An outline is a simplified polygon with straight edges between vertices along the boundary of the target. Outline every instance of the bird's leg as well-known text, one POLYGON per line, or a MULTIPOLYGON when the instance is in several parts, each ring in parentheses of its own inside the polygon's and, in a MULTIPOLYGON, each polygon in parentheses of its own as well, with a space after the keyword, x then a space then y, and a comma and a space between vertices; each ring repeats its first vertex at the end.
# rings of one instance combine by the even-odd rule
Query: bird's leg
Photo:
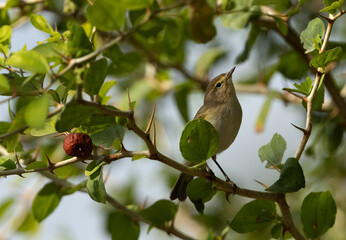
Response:
POLYGON ((211 157, 213 158, 212 159, 220 170, 226 179, 226 182, 233 184, 233 187, 235 191, 237 187, 235 183, 233 183, 227 175, 219 164, 216 160, 216 155, 215 155, 211 157))

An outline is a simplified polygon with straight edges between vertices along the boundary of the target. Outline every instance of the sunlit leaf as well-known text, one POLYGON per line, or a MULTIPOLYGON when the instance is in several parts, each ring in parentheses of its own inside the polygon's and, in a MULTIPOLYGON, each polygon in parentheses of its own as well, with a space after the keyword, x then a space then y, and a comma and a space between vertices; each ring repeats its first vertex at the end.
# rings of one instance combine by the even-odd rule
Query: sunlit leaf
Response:
POLYGON ((312 52, 312 51, 320 49, 320 44, 322 43, 322 39, 324 35, 325 31, 325 26, 323 22, 320 18, 314 18, 314 19, 310 21, 306 29, 301 33, 300 38, 306 53, 312 52), (316 43, 320 43, 317 46, 316 43))
POLYGON ((51 26, 48 22, 44 16, 40 15, 32 14, 30 17, 30 21, 33 26, 39 30, 47 33, 52 35, 53 33, 54 35, 54 31, 51 26))
POLYGON ((47 117, 49 96, 48 94, 43 94, 43 95, 34 99, 25 107, 25 111, 24 116, 26 121, 30 127, 38 129, 43 128, 44 125, 47 117))
POLYGON ((316 68, 320 68, 318 67, 325 68, 329 63, 339 60, 339 56, 342 51, 342 48, 338 46, 338 47, 325 51, 320 54, 319 54, 313 58, 310 62, 310 65, 316 68))
POLYGON ((36 73, 43 73, 41 74, 47 73, 50 71, 50 67, 47 61, 44 56, 39 53, 35 51, 23 51, 12 54, 6 62, 7 65, 25 70, 36 73))
POLYGON ((272 138, 270 142, 268 144, 264 145, 258 150, 258 154, 262 162, 266 161, 267 159, 268 163, 266 166, 268 168, 272 166, 272 165, 276 166, 280 166, 283 156, 283 155, 286 149, 286 142, 284 138, 279 134, 275 133, 272 138))

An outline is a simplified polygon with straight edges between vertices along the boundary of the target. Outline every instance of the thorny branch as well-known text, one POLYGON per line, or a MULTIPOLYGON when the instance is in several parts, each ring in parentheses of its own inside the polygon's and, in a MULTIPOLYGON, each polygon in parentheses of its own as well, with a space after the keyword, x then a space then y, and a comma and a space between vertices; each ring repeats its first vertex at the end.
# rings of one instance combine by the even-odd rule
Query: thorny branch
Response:
MULTIPOLYGON (((161 162, 179 171, 187 174, 201 177, 212 181, 219 190, 228 193, 256 199, 262 199, 276 202, 280 207, 283 218, 283 222, 285 229, 291 233, 296 239, 305 239, 294 225, 289 207, 286 201, 285 195, 277 193, 263 192, 240 188, 234 189, 232 184, 226 182, 216 177, 205 171, 197 169, 189 168, 173 160, 159 152, 152 140, 149 131, 143 131, 136 124, 133 111, 123 111, 110 109, 91 102, 80 101, 82 104, 95 106, 100 109, 103 113, 118 116, 124 117, 128 119, 128 128, 131 130, 145 142, 148 150, 144 151, 123 151, 104 157, 105 163, 110 163, 123 158, 132 157, 139 154, 145 156, 149 159, 161 162)), ((140 23, 132 28, 124 34, 122 34, 93 52, 80 58, 71 59, 63 70, 57 74, 53 74, 52 83, 47 88, 51 87, 55 80, 62 76, 77 65, 86 62, 95 57, 107 49, 117 44, 141 27, 153 17, 159 13, 184 4, 184 1, 179 1, 174 6, 170 6, 148 14, 140 23)), ((23 168, 0 172, 0 176, 19 175, 35 172, 40 172, 49 178, 53 178, 60 183, 65 180, 59 179, 47 172, 62 167, 82 161, 76 157, 52 164, 45 168, 27 170, 23 168)), ((311 130, 312 102, 323 73, 317 70, 311 69, 316 72, 316 77, 313 89, 307 99, 307 116, 305 130, 308 134, 304 134, 301 144, 296 153, 296 158, 299 159, 309 138, 311 130)), ((346 110, 345 104, 340 96, 330 75, 327 72, 325 84, 328 90, 330 91, 334 101, 339 108, 342 115, 346 118, 346 110), (334 96, 333 91, 337 94, 334 96)), ((305 55, 296 33, 289 27, 289 33, 283 38, 302 55, 308 63, 311 59, 311 55, 305 55)), ((327 42, 334 22, 337 18, 334 16, 329 18, 328 25, 321 51, 324 51, 327 42)), ((112 206, 125 212, 126 208, 108 195, 107 200, 112 206)), ((185 239, 192 239, 187 236, 182 235, 178 232, 174 232, 173 229, 161 229, 169 233, 185 239)), ((1 135, 0 139, 24 131, 27 126, 22 129, 9 133, 1 135)), ((129 215, 140 221, 145 221, 136 213, 132 212, 128 212, 129 215)), ((257 23, 268 26, 268 20, 264 21, 260 19, 257 23)), ((270 26, 280 34, 281 34, 275 24, 270 26)), ((99 156, 95 156, 90 159, 99 158, 99 156)), ((184 69, 177 69, 184 73, 184 69)), ((60 110, 53 114, 57 114, 60 110)))
MULTIPOLYGON (((149 221, 140 216, 137 212, 131 210, 111 196, 111 195, 107 194, 107 198, 106 199, 107 203, 116 209, 129 216, 135 221, 139 221, 148 224, 150 227, 153 223, 149 221)), ((160 226, 155 226, 156 228, 161 230, 165 232, 170 235, 173 235, 182 239, 187 240, 193 240, 195 239, 183 233, 177 229, 173 226, 158 225, 160 226)), ((73 188, 77 186, 71 183, 66 180, 61 179, 50 173, 46 172, 42 172, 41 174, 50 179, 57 185, 69 188, 73 188)), ((80 188, 78 191, 85 193, 88 191, 84 188, 80 188)))
MULTIPOLYGON (((297 239, 305 239, 296 228, 293 222, 290 211, 285 199, 285 195, 277 193, 255 191, 238 187, 235 189, 233 184, 225 181, 204 170, 194 168, 190 168, 184 165, 179 163, 159 152, 152 140, 150 134, 144 131, 136 124, 133 111, 124 111, 110 109, 98 104, 90 102, 81 101, 81 104, 97 107, 102 112, 105 114, 110 114, 116 116, 126 117, 128 120, 128 128, 131 130, 145 142, 148 150, 144 151, 124 151, 106 156, 104 159, 105 163, 110 163, 123 158, 132 157, 136 155, 143 155, 152 160, 158 161, 175 169, 183 173, 203 178, 213 182, 217 189, 228 194, 237 194, 237 195, 255 199, 262 199, 277 202, 284 216, 283 221, 284 227, 297 239)), ((1 172, 3 176, 36 172, 44 172, 51 171, 51 168, 47 167, 48 168, 26 170, 22 168, 1 172)), ((53 167, 54 169, 77 162, 82 160, 76 158, 73 158, 60 162, 54 164, 53 167)))

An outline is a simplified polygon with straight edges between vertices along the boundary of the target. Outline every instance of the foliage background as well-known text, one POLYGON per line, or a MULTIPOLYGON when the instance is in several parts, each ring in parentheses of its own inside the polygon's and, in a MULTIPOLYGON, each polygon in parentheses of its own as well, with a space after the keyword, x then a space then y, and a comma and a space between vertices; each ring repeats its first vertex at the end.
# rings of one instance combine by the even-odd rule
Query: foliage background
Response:
MULTIPOLYGON (((238 95, 244 111, 244 120, 237 140, 219 159, 225 170, 240 187, 261 190, 264 188, 253 181, 255 179, 270 185, 279 176, 276 172, 265 169, 257 155, 257 151, 263 144, 267 143, 275 132, 279 132, 287 141, 286 157, 292 156, 299 145, 301 133, 293 128, 290 123, 302 126, 305 121, 305 110, 298 104, 284 104, 279 99, 273 102, 262 133, 255 134, 256 121, 266 96, 249 93, 241 87, 238 95)), ((126 87, 130 91, 132 99, 137 101, 136 118, 141 120, 137 122, 144 128, 149 118, 153 104, 157 102, 156 120, 160 151, 175 159, 181 159, 178 147, 179 136, 184 126, 184 122, 176 108, 174 100, 174 85, 185 81, 185 76, 180 73, 179 69, 163 68, 157 73, 152 65, 134 66, 137 76, 132 76, 127 79, 123 76, 112 76, 108 79, 117 79, 117 84, 112 90, 113 99, 109 101, 126 107, 126 87), (151 85, 151 91, 142 91, 151 80, 145 79, 138 80, 138 76, 149 74, 154 70, 154 80, 160 80, 151 85)), ((336 224, 324 238, 342 239, 346 234, 343 227, 345 222, 344 189, 345 173, 344 142, 339 145, 335 152, 328 152, 326 147, 328 141, 334 137, 317 131, 326 127, 315 122, 313 135, 308 144, 315 143, 315 156, 304 156, 301 162, 307 182, 307 187, 289 196, 288 201, 292 209, 297 209, 308 192, 330 190, 337 203, 338 209, 336 224)), ((109 170, 109 177, 106 184, 107 192, 114 192, 124 204, 133 203, 140 205, 146 201, 148 206, 159 199, 168 197, 170 187, 177 176, 177 171, 171 170, 159 163, 146 160, 135 161, 130 163, 130 159, 124 159, 105 167, 105 175, 109 170)), ((85 194, 76 193, 64 198, 58 208, 41 225, 42 240, 45 233, 56 232, 58 239, 62 231, 65 238, 78 239, 83 237, 82 233, 88 236, 93 234, 107 238, 107 234, 103 233, 104 217, 109 210, 91 201, 85 194), (65 216, 79 216, 82 211, 87 216, 70 219, 65 216), (61 225, 67 221, 72 221, 65 225, 61 225), (90 214, 95 214, 97 221, 90 214), (85 230, 85 225, 91 227, 85 230), (96 234, 95 229, 99 230, 96 234)), ((183 65, 189 73, 194 73, 195 67, 203 52, 214 47, 222 47, 226 54, 220 61, 216 62, 206 74, 212 77, 231 68, 242 50, 250 27, 238 30, 225 28, 217 17, 214 22, 217 28, 217 36, 208 44, 197 44, 189 40, 184 48, 185 58, 183 65)), ((277 63, 281 55, 290 48, 276 34, 270 31, 261 34, 255 44, 247 61, 238 65, 234 77, 236 82, 262 81, 270 66, 277 63)), ((205 216, 199 216, 190 203, 183 203, 176 224, 178 228, 184 226, 189 215, 193 214, 202 222, 212 223, 217 232, 221 232, 225 225, 220 226, 219 219, 231 219, 247 199, 235 196, 231 198, 230 206, 224 199, 221 193, 207 205, 205 216)), ((6 213, 13 217, 22 219, 34 196, 43 185, 43 177, 26 175, 25 180, 15 176, 1 180, 2 189, 1 194, 3 199, 13 196, 21 210, 17 212, 6 213)), ((49 36, 37 31, 28 22, 14 31, 12 38, 12 50, 17 51, 26 43, 28 49, 36 45, 36 41, 42 41, 49 36), (25 28, 29 29, 30 39, 27 34, 21 35, 25 28), (37 37, 31 37, 34 32, 37 37)), ((298 32, 302 31, 314 14, 323 8, 322 1, 309 1, 298 14, 293 17, 291 23, 298 32)), ((203 94, 198 84, 193 83, 191 93, 188 97, 190 119, 202 103, 203 94)), ((294 82, 276 72, 269 82, 269 88, 281 91, 282 87, 292 87, 294 82)), ((135 149, 145 148, 143 144, 132 132, 127 132, 124 142, 125 146, 135 149)), ((331 41, 344 40, 343 16, 334 26, 331 41)), ((339 86, 344 85, 343 60, 333 72, 339 86)), ((141 228, 141 239, 161 238, 166 233, 152 232, 146 235, 145 230, 141 228)), ((60 17, 50 13, 44 13, 53 25, 60 17)), ((1 220, 1 229, 13 228, 7 224, 18 221, 5 221, 6 217, 1 220)), ((56 151, 53 158, 60 159, 66 158, 61 151, 56 151)), ((15 232, 14 237, 19 239, 26 238, 29 231, 23 234, 15 232)), ((71 179, 77 183, 83 176, 71 179)), ((232 231, 229 236, 241 237, 232 231)), ((205 233, 209 229, 201 227, 201 231, 205 233)), ((56 147, 61 150, 61 144, 56 147)), ((322 119, 317 116, 316 121, 322 119)), ((327 101, 331 98, 327 95, 327 101)), ((5 116, 3 120, 9 120, 5 116)), ((298 212, 295 217, 299 218, 298 212)))

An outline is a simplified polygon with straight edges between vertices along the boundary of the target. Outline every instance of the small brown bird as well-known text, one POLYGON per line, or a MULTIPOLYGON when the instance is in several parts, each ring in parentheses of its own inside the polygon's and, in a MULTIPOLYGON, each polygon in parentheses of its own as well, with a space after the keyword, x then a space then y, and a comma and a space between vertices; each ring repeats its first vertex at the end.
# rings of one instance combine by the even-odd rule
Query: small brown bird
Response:
MULTIPOLYGON (((232 75, 235 69, 235 66, 227 73, 222 74, 216 77, 211 81, 209 83, 207 87, 204 99, 204 103, 195 116, 194 119, 203 119, 209 121, 217 131, 219 139, 219 145, 216 153, 220 153, 228 148, 232 144, 238 133, 242 119, 242 108, 237 98, 234 86, 232 80, 232 75)), ((195 177, 182 173, 181 173, 176 183, 171 192, 170 197, 171 200, 178 199, 183 202, 187 198, 186 190, 189 183, 195 177)), ((184 160, 184 165, 191 166, 191 162, 184 160)))

